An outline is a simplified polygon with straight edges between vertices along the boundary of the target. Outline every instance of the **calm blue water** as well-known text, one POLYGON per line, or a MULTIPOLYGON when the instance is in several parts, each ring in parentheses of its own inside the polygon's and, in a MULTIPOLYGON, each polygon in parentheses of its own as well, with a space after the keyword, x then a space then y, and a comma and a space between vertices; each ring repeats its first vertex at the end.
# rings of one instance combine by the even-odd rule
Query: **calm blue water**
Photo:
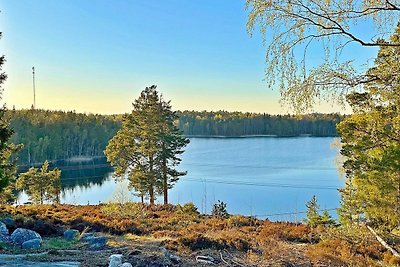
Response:
MULTIPOLYGON (((180 169, 189 172, 170 191, 170 203, 179 203, 194 202, 201 212, 210 212, 213 204, 220 200, 227 203, 228 212, 237 214, 254 215, 273 220, 297 220, 304 217, 305 205, 313 195, 317 196, 321 208, 333 209, 339 206, 339 195, 337 189, 343 185, 344 181, 337 172, 334 159, 338 152, 330 146, 335 138, 316 138, 310 137, 284 138, 258 137, 256 138, 192 138, 184 154, 180 169), (291 212, 295 214, 274 215, 291 212)), ((68 183, 71 177, 63 181, 62 203, 82 204, 104 202, 110 199, 116 190, 126 189, 127 181, 116 182, 111 173, 107 172, 103 176, 77 183, 68 183)), ((23 203, 27 199, 25 195, 21 195, 19 201, 23 203)), ((162 202, 162 195, 158 200, 162 202)))

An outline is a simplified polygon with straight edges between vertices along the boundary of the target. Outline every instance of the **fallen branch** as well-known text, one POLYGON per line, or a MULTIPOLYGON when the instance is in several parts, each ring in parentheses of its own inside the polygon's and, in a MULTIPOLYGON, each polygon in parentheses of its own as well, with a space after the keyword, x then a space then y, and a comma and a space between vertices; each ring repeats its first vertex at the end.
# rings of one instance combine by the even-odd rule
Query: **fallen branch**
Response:
POLYGON ((229 266, 231 265, 226 261, 224 260, 221 252, 220 253, 220 257, 223 262, 229 266))
POLYGON ((90 229, 90 227, 88 226, 86 226, 79 236, 78 239, 79 240, 81 240, 85 233, 87 233, 90 229))
POLYGON ((200 263, 210 264, 215 265, 214 260, 212 257, 208 256, 203 256, 199 255, 201 256, 196 256, 196 261, 200 263))
POLYGON ((243 265, 236 260, 239 260, 230 253, 229 252, 228 250, 224 249, 224 250, 231 258, 230 260, 235 264, 238 266, 243 267, 245 266, 243 265))
POLYGON ((393 254, 393 256, 400 258, 400 256, 399 252, 398 252, 387 244, 370 226, 366 225, 366 226, 368 229, 376 238, 380 243, 381 244, 388 250, 393 254))

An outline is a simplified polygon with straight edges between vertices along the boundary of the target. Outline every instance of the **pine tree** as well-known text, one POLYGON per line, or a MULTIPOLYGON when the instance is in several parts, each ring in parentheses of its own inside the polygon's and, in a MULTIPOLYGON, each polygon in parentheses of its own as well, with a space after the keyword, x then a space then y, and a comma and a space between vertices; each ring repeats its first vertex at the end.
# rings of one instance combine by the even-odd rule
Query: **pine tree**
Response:
POLYGON ((179 155, 183 153, 183 148, 188 143, 187 139, 182 137, 180 132, 174 124, 176 117, 175 113, 171 111, 171 106, 169 102, 165 102, 159 95, 154 85, 146 88, 141 93, 140 97, 134 101, 132 112, 123 118, 122 127, 117 133, 109 142, 105 151, 108 160, 112 165, 116 167, 116 175, 120 177, 127 174, 131 188, 135 189, 142 198, 148 195, 151 206, 155 201, 156 193, 164 193, 164 203, 168 204, 168 191, 184 172, 178 172, 175 168, 180 162, 179 155))
MULTIPOLYGON (((11 156, 21 147, 9 143, 10 138, 13 134, 13 130, 11 128, 8 120, 6 117, 7 108, 4 104, 0 109, 0 202, 8 202, 12 201, 14 197, 13 194, 14 185, 16 169, 15 163, 11 160, 11 156)), ((2 71, 2 67, 5 61, 5 57, 1 55, 0 60, 0 97, 3 90, 1 86, 8 76, 2 71)), ((2 35, 0 31, 0 39, 2 35)))
POLYGON ((361 205, 360 200, 357 196, 357 191, 351 179, 348 179, 346 182, 345 187, 339 190, 341 197, 340 201, 341 205, 338 211, 339 219, 341 224, 345 226, 349 226, 361 222, 362 218, 362 209, 361 205))
POLYGON ((50 171, 48 170, 49 164, 46 160, 40 169, 32 167, 26 172, 19 175, 16 184, 16 188, 19 190, 24 190, 30 198, 34 203, 43 204, 46 200, 54 203, 59 203, 59 197, 61 189, 61 183, 60 179, 61 175, 61 171, 57 169, 54 169, 50 171))
MULTIPOLYGON (((382 46, 375 61, 375 66, 368 70, 367 74, 371 81, 365 87, 363 93, 354 93, 348 96, 348 101, 353 109, 354 113, 339 124, 337 128, 342 137, 342 155, 345 156, 344 168, 346 172, 347 179, 352 181, 342 191, 342 204, 341 213, 345 215, 340 218, 348 219, 355 214, 366 218, 369 224, 384 231, 389 231, 400 226, 400 91, 400 46, 382 46)), ((390 41, 400 45, 400 23, 390 41)))
POLYGON ((314 227, 320 224, 320 220, 319 209, 320 207, 318 203, 317 198, 314 194, 310 201, 306 204, 307 209, 305 222, 312 227, 314 227))
POLYGON ((323 212, 321 216, 319 212, 320 206, 318 203, 317 198, 314 194, 310 201, 306 204, 307 209, 305 223, 312 227, 314 227, 319 225, 328 226, 332 226, 336 224, 335 220, 334 220, 326 209, 323 212))
POLYGON ((173 184, 178 181, 180 176, 186 175, 186 172, 180 172, 175 169, 175 167, 180 164, 181 159, 178 157, 184 152, 183 148, 189 143, 188 139, 182 136, 182 133, 175 124, 175 121, 179 119, 175 112, 173 112, 171 108, 170 102, 161 101, 162 105, 162 121, 163 121, 160 133, 161 149, 158 155, 158 160, 160 164, 161 168, 161 187, 164 198, 164 205, 168 205, 168 189, 172 188, 173 184))
POLYGON ((320 217, 319 222, 320 225, 328 226, 332 226, 336 225, 336 221, 332 218, 328 211, 328 210, 325 209, 320 217))
POLYGON ((219 200, 218 201, 218 202, 214 204, 211 213, 211 215, 217 217, 224 218, 228 218, 230 216, 227 210, 227 204, 219 200))

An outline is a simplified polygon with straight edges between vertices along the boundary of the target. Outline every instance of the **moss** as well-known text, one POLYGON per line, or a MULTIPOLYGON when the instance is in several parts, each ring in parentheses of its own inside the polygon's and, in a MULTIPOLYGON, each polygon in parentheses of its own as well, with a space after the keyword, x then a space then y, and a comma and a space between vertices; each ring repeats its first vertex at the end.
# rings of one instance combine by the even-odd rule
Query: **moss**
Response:
POLYGON ((47 250, 56 249, 54 250, 63 249, 71 249, 76 247, 78 243, 78 241, 76 240, 68 240, 64 238, 60 237, 54 237, 52 238, 47 238, 43 240, 42 245, 42 249, 47 250))
POLYGON ((3 250, 5 250, 7 248, 7 244, 4 242, 0 241, 0 251, 3 250))

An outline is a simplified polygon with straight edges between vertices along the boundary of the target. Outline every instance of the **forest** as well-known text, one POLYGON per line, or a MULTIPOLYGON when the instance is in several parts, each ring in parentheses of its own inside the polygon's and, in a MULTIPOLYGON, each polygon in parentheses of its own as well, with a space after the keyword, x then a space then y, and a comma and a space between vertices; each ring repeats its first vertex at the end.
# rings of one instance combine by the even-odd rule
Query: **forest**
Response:
POLYGON ((90 157, 103 155, 103 152, 109 140, 116 132, 120 127, 120 123, 116 116, 107 116, 91 114, 82 114, 71 112, 40 110, 11 110, 7 112, 14 134, 11 139, 11 142, 17 144, 23 144, 23 148, 17 153, 18 162, 22 164, 42 163, 46 160, 65 159, 80 156, 90 156, 90 157))
MULTIPOLYGON (((76 157, 87 157, 104 156, 103 152, 108 142, 121 127, 122 115, 105 115, 58 111, 25 109, 27 110, 8 110, 7 115, 14 133, 10 141, 15 144, 23 144, 23 148, 17 153, 18 163, 25 164, 41 163, 47 160, 66 159, 76 157)), ((227 136, 231 137, 251 135, 297 136, 301 135, 322 136, 336 136, 336 125, 344 118, 338 114, 281 115, 218 111, 218 112, 179 111, 175 113, 180 117, 175 123, 185 136, 189 137, 202 136, 227 136)))
POLYGON ((318 113, 303 115, 274 115, 254 113, 232 112, 223 111, 211 112, 184 111, 177 113, 179 117, 178 126, 186 136, 231 136, 233 137, 251 135, 275 135, 280 137, 306 135, 315 136, 337 136, 336 130, 336 126, 344 117, 338 114, 318 114, 318 113))

